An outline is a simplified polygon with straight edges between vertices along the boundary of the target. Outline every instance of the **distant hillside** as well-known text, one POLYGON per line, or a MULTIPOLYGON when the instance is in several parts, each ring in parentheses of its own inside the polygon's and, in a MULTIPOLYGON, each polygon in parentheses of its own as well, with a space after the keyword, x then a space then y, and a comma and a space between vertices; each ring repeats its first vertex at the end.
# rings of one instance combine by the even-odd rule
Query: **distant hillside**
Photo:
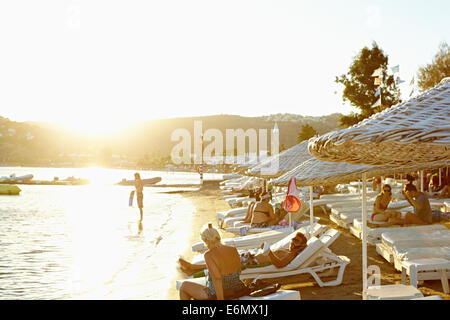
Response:
POLYGON ((296 115, 284 114, 259 117, 245 117, 233 115, 221 115, 170 119, 150 121, 143 122, 128 132, 123 138, 116 141, 117 145, 123 152, 135 154, 142 153, 145 149, 147 152, 154 151, 158 151, 164 154, 169 154, 172 148, 178 142, 171 142, 170 138, 173 131, 179 128, 187 129, 193 137, 194 121, 202 121, 202 127, 203 131, 210 129, 217 129, 221 131, 225 140, 225 135, 226 129, 241 129, 246 130, 252 128, 256 130, 263 129, 273 129, 276 121, 280 134, 280 145, 282 144, 286 147, 291 147, 297 143, 297 136, 300 131, 302 125, 309 123, 320 135, 338 128, 338 124, 339 114, 333 114, 328 116, 318 117, 304 117, 296 115))
POLYGON ((14 122, 0 116, 0 161, 6 162, 20 159, 26 162, 30 160, 43 159, 49 161, 56 158, 60 159, 75 154, 92 158, 107 158, 114 154, 134 157, 151 156, 157 154, 161 156, 168 156, 177 142, 171 142, 171 135, 174 130, 181 128, 190 131, 193 137, 194 121, 202 121, 203 132, 209 129, 219 129, 222 133, 225 140, 225 129, 273 129, 276 121, 280 134, 280 144, 287 148, 295 145, 302 125, 308 124, 321 134, 337 129, 340 114, 337 113, 320 117, 308 117, 292 114, 279 114, 257 117, 244 117, 233 115, 220 115, 143 121, 120 133, 93 139, 67 131, 53 124, 37 122, 14 122))

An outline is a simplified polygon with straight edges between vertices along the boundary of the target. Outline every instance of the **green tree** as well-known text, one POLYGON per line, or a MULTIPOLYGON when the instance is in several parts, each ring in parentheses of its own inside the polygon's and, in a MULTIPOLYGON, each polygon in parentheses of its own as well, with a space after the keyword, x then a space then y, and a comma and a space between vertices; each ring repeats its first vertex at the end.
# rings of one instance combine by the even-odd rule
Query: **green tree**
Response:
POLYGON ((365 46, 353 60, 347 73, 335 78, 335 82, 343 84, 345 86, 342 97, 344 102, 348 102, 353 106, 359 109, 360 113, 353 113, 340 117, 340 124, 345 127, 353 125, 368 117, 393 105, 398 103, 398 89, 395 82, 394 75, 387 75, 388 65, 388 57, 374 41, 371 49, 365 46), (379 98, 375 94, 379 86, 374 84, 375 77, 371 76, 377 68, 381 68, 381 76, 382 84, 380 85, 381 95, 381 106, 377 107, 372 107, 379 98))
POLYGON ((303 141, 308 140, 314 136, 318 134, 318 133, 311 125, 307 124, 306 124, 301 127, 301 130, 297 137, 297 143, 301 143, 303 141))
POLYGON ((433 59, 432 63, 428 64, 425 66, 419 68, 418 73, 418 86, 420 91, 422 92, 433 87, 439 83, 443 78, 450 76, 450 47, 445 41, 439 45, 439 50, 433 59))

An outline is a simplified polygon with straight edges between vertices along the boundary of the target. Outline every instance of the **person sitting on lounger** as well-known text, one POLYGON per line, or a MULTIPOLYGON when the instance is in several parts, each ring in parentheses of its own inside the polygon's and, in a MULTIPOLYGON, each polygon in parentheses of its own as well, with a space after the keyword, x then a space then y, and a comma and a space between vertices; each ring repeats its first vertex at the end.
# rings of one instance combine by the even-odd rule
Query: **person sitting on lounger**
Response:
POLYGON ((407 220, 412 224, 432 224, 432 212, 429 200, 427 196, 423 192, 419 192, 414 185, 408 185, 402 192, 405 198, 414 208, 414 213, 408 212, 405 217, 405 220, 407 220))
MULTIPOLYGON (((253 254, 248 251, 241 253, 240 258, 241 266, 244 267, 254 265, 266 265, 272 264, 278 268, 282 268, 286 266, 299 254, 307 247, 307 238, 301 232, 297 232, 295 236, 291 240, 288 248, 280 248, 272 252, 265 242, 261 247, 266 245, 268 250, 253 254)), ((207 264, 192 264, 180 257, 179 261, 180 267, 183 272, 189 276, 197 272, 202 271, 207 268, 207 264)))
POLYGON ((219 232, 210 224, 201 231, 201 238, 208 248, 208 250, 204 255, 206 265, 204 265, 208 270, 208 274, 206 286, 190 281, 185 281, 180 288, 180 300, 191 300, 189 299, 204 300, 216 299, 220 300, 236 298, 249 293, 248 289, 240 279, 241 267, 240 257, 236 248, 222 244, 219 232))
POLYGON ((252 201, 249 205, 247 211, 247 213, 243 221, 243 222, 247 223, 250 223, 252 219, 253 214, 253 210, 255 205, 257 202, 261 201, 261 195, 260 193, 256 193, 255 196, 255 201, 252 201))
POLYGON ((376 198, 374 204, 373 213, 371 216, 371 221, 376 222, 382 222, 389 221, 392 219, 396 219, 401 218, 401 213, 392 211, 393 212, 386 211, 390 202, 392 198, 392 190, 390 184, 386 184, 382 186, 382 191, 376 198))
POLYGON ((372 227, 385 227, 393 225, 422 225, 431 224, 433 220, 432 216, 432 212, 428 197, 424 193, 417 191, 417 188, 412 184, 407 184, 402 191, 402 193, 407 201, 414 207, 414 213, 408 211, 403 218, 399 217, 394 217, 388 220, 385 224, 377 225, 369 225, 372 227))
POLYGON ((269 203, 271 199, 271 193, 263 193, 261 196, 261 201, 255 204, 252 215, 251 222, 251 228, 264 228, 269 226, 278 224, 279 218, 275 214, 272 205, 269 203))

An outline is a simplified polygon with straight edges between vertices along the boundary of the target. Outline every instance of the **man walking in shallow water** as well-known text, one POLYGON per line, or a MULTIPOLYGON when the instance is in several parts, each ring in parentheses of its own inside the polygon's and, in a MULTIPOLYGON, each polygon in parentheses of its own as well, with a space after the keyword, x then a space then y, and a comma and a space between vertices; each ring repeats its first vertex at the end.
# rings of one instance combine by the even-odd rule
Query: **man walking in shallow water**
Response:
POLYGON ((135 182, 134 184, 136 189, 136 193, 137 201, 140 212, 140 220, 138 221, 142 221, 143 219, 143 181, 142 181, 139 173, 135 173, 135 182))

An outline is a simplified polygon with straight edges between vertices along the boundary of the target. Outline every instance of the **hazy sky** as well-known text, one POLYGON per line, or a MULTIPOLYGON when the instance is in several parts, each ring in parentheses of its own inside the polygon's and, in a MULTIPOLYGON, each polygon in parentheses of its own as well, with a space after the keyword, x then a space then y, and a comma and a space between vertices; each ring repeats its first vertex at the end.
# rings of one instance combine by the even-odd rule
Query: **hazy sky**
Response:
POLYGON ((334 83, 336 76, 347 72, 352 59, 362 48, 376 41, 389 57, 389 67, 400 65, 400 77, 406 81, 401 87, 404 97, 410 94, 409 82, 419 66, 431 62, 441 42, 450 43, 450 1, 444 0, 340 0, 289 1, 241 0, 130 0, 126 1, 102 0, 16 0, 0 2, 0 114, 16 121, 34 120, 62 122, 85 130, 106 131, 138 120, 196 115, 233 114, 252 116, 280 113, 292 113, 317 116, 338 112, 348 113, 352 108, 342 106, 341 86, 334 83))

